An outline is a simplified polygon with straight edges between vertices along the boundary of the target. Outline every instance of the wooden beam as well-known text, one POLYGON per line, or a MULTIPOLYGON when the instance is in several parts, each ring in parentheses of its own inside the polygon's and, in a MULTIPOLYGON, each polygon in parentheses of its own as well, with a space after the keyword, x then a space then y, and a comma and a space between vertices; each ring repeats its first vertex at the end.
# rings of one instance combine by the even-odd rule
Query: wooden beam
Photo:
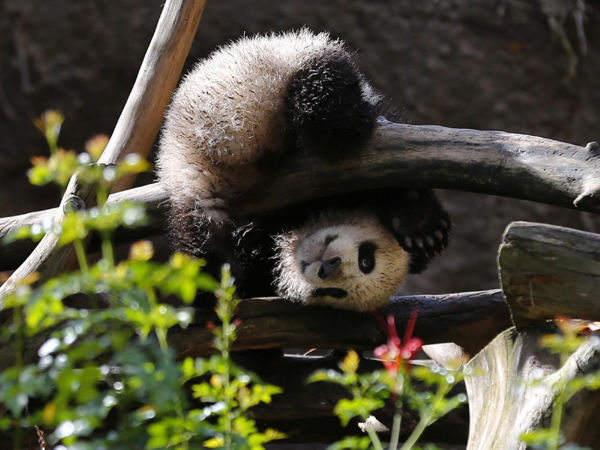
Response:
MULTIPOLYGON (((350 191, 389 187, 431 187, 497 195, 551 204, 589 212, 600 212, 600 193, 596 194, 600 186, 600 148, 592 143, 582 147, 538 137, 494 131, 483 131, 447 128, 436 126, 417 126, 384 122, 376 129, 372 138, 360 152, 341 155, 338 160, 325 163, 316 157, 300 157, 267 174, 262 183, 249 190, 246 197, 233 200, 237 215, 255 214, 311 199, 350 191)), ((143 202, 150 198, 149 208, 152 212, 156 206, 169 199, 159 183, 123 192, 121 199, 139 200, 143 202)), ((55 209, 47 211, 0 219, 0 238, 18 226, 39 222, 56 214, 55 209)), ((15 243, 10 250, 0 247, 0 260, 11 254, 11 260, 24 259, 28 249, 18 250, 20 244, 15 243)))
MULTIPOLYGON (((362 434, 357 424, 358 420, 352 420, 346 427, 342 427, 333 410, 339 399, 351 397, 343 387, 328 382, 306 383, 307 377, 317 370, 339 370, 338 366, 345 353, 321 357, 280 355, 275 355, 271 352, 245 352, 234 356, 243 367, 258 374, 263 381, 281 387, 283 392, 273 397, 271 404, 261 404, 251 409, 250 414, 257 422, 284 432, 289 436, 284 442, 332 442, 345 436, 362 434)), ((465 443, 468 435, 468 408, 464 405, 445 416, 428 428, 421 442, 435 441, 460 445, 465 443)), ((405 438, 413 430, 419 419, 418 414, 406 407, 403 415, 401 436, 405 438)), ((395 406, 388 401, 385 407, 373 414, 382 423, 391 429, 395 406)), ((379 361, 362 357, 359 367, 359 373, 365 373, 382 369, 384 365, 379 361)), ((464 384, 460 384, 453 390, 453 396, 465 391, 464 384)), ((389 439, 389 433, 384 432, 380 435, 383 440, 389 439)))
POLYGON ((546 203, 592 212, 600 212, 600 146, 594 142, 583 147, 538 137, 495 131, 483 131, 447 128, 438 126, 419 126, 381 122, 371 138, 359 152, 348 152, 335 160, 324 161, 318 157, 301 157, 273 171, 262 183, 236 202, 243 214, 258 212, 313 198, 358 190, 386 187, 428 187, 497 195, 546 203))

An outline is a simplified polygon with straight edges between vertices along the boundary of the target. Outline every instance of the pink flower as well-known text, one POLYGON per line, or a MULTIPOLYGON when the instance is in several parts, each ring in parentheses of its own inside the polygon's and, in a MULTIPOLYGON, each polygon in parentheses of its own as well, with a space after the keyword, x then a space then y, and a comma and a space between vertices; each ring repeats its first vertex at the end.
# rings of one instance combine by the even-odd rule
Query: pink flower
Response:
POLYGON ((374 312, 375 317, 380 321, 388 337, 388 342, 376 348, 373 352, 377 358, 381 359, 388 373, 395 377, 405 362, 406 366, 406 370, 410 373, 411 365, 410 361, 414 358, 421 348, 424 342, 420 339, 411 337, 413 332, 418 311, 414 309, 408 322, 405 334, 403 345, 397 334, 395 323, 395 319, 393 315, 388 315, 387 320, 387 327, 380 313, 374 312))

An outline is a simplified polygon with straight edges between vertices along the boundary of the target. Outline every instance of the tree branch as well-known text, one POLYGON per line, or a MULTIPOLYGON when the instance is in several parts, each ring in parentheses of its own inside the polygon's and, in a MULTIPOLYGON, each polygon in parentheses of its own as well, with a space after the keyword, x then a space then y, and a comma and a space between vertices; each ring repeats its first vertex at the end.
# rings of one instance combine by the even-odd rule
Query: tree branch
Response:
POLYGON ((378 127, 371 139, 359 153, 348 153, 333 161, 324 161, 316 157, 302 157, 274 170, 266 180, 237 202, 242 213, 254 213, 312 198, 353 191, 384 187, 430 187, 496 195, 540 202, 591 212, 600 212, 600 195, 594 195, 600 191, 600 146, 591 142, 586 148, 543 138, 503 132, 445 128, 437 126, 417 126, 387 122, 378 127))
MULTIPOLYGON (((360 152, 342 155, 339 159, 324 161, 316 157, 299 157, 267 174, 263 182, 233 203, 239 215, 255 214, 311 199, 346 192, 386 187, 431 187, 505 196, 551 204, 589 212, 600 212, 600 195, 594 195, 600 188, 600 147, 591 143, 583 147, 542 138, 496 131, 484 131, 387 123, 376 129, 372 138, 360 152)), ((160 183, 155 184, 133 189, 109 201, 134 200, 146 201, 151 211, 168 198, 160 183)), ((40 221, 55 214, 55 209, 47 211, 0 219, 0 238, 15 227, 40 221)), ((0 248, 0 260, 15 260, 18 244, 14 244, 11 250, 0 248)))

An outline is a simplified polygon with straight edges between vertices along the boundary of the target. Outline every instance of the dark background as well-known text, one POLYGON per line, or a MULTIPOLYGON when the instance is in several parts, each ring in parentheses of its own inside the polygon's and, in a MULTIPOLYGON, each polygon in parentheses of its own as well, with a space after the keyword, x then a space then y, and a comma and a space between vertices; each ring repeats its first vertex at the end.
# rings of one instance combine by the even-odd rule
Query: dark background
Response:
MULTIPOLYGON (((437 124, 451 127, 500 130, 536 135, 581 145, 600 138, 600 62, 599 9, 589 2, 585 29, 589 54, 581 55, 576 75, 567 82, 568 56, 549 27, 539 3, 533 0, 330 0, 322 2, 304 0, 208 1, 186 68, 216 46, 242 35, 308 26, 316 31, 326 31, 346 41, 349 48, 357 51, 358 64, 372 83, 404 114, 404 119, 415 124, 437 124)), ((160 13, 163 0, 0 0, 0 217, 55 206, 60 199, 57 190, 28 186, 26 176, 30 156, 47 154, 45 140, 33 125, 33 119, 49 108, 59 108, 66 116, 60 143, 67 148, 82 149, 86 140, 98 133, 111 133, 131 88, 160 13)), ((505 226, 513 220, 527 220, 557 224, 594 232, 600 228, 599 219, 589 214, 527 202, 466 193, 445 191, 439 193, 453 217, 454 229, 450 248, 427 272, 408 281, 404 292, 440 293, 497 288, 496 252, 505 226)), ((575 50, 579 49, 573 17, 567 17, 564 27, 575 50)))

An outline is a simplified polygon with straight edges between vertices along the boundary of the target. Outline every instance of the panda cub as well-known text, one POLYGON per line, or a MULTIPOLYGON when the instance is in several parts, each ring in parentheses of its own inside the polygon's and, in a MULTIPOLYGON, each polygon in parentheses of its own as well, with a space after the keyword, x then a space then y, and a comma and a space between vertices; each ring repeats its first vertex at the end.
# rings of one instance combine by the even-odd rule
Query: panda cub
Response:
POLYGON ((381 100, 357 69, 341 41, 304 29, 294 32, 243 38, 218 50, 195 66, 177 89, 166 115, 157 158, 157 172, 169 195, 168 234, 175 250, 206 259, 208 270, 216 274, 223 263, 230 263, 241 296, 281 295, 295 301, 363 311, 384 306, 408 273, 419 273, 447 244, 451 221, 431 190, 388 189, 358 192, 309 202, 259 216, 245 217, 236 214, 235 202, 254 186, 295 158, 309 154, 319 156, 323 165, 342 152, 358 152, 377 124, 381 100))

